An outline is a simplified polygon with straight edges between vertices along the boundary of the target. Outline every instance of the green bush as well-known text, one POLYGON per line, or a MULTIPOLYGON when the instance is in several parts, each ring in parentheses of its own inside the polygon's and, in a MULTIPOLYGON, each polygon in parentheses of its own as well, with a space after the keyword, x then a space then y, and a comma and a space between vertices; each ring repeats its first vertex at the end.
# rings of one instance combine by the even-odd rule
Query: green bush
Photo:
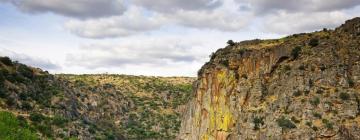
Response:
POLYGON ((9 57, 0 57, 0 61, 4 64, 8 66, 12 66, 13 64, 13 63, 9 57))
POLYGON ((57 115, 52 118, 52 123, 57 126, 62 127, 66 126, 65 125, 68 121, 69 120, 60 116, 57 115))
POLYGON ((277 119, 278 126, 279 126, 284 129, 291 129, 296 128, 296 125, 291 121, 288 119, 286 119, 283 115, 281 118, 277 119))
POLYGON ((53 134, 51 126, 46 124, 36 124, 36 129, 42 133, 44 135, 48 137, 52 137, 52 132, 53 134))
POLYGON ((322 118, 322 115, 320 113, 314 112, 313 111, 313 116, 320 119, 322 118))
POLYGON ((291 70, 291 67, 288 65, 284 65, 283 67, 283 71, 286 72, 291 70))
POLYGON ((12 106, 16 105, 16 100, 12 97, 7 96, 6 99, 6 103, 8 106, 12 106))
POLYGON ((9 95, 8 94, 4 89, 0 88, 0 98, 5 98, 9 95))
POLYGON ((228 40, 227 43, 228 45, 233 46, 235 45, 235 42, 232 40, 228 40))
POLYGON ((32 131, 27 127, 26 126, 28 125, 22 125, 22 123, 26 123, 21 120, 17 119, 12 113, 6 112, 0 112, 0 139, 5 140, 40 140, 37 137, 36 133, 32 131))
POLYGON ((311 104, 315 106, 319 105, 320 103, 320 99, 318 97, 314 97, 311 101, 310 99, 310 104, 311 104))
POLYGON ((254 125, 254 130, 259 130, 260 126, 263 125, 264 125, 263 117, 254 117, 253 121, 254 125))
POLYGON ((22 102, 21 108, 24 110, 28 110, 27 111, 34 109, 33 108, 29 102, 22 102))
POLYGON ((325 119, 322 119, 323 124, 325 124, 325 127, 329 129, 333 129, 333 122, 332 124, 329 120, 325 119))
POLYGON ((17 69, 17 71, 23 75, 24 76, 31 79, 33 78, 33 73, 32 69, 27 66, 23 64, 20 64, 17 69))
POLYGON ((345 92, 341 92, 340 94, 340 98, 343 100, 349 100, 350 99, 350 95, 349 94, 345 92))
POLYGON ((293 59, 296 59, 299 55, 301 51, 301 47, 300 46, 296 46, 298 47, 293 48, 291 52, 291 57, 292 55, 293 59))
POLYGON ((30 116, 30 120, 34 122, 41 123, 42 121, 46 119, 47 118, 43 115, 39 113, 31 113, 30 116))
POLYGON ((302 95, 301 91, 297 90, 293 93, 293 96, 298 97, 302 95))
POLYGON ((309 44, 311 47, 315 47, 319 45, 319 40, 315 38, 311 38, 313 39, 310 39, 309 44))
POLYGON ((355 83, 354 82, 351 78, 348 78, 347 80, 350 87, 354 87, 355 83))

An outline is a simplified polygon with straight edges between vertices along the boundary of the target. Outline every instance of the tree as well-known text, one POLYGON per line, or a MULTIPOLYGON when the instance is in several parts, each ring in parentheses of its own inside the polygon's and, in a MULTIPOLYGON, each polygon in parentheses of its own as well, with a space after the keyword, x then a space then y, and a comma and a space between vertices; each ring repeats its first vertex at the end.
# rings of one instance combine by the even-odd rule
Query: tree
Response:
POLYGON ((301 47, 299 46, 295 47, 292 51, 291 54, 294 60, 295 59, 299 56, 299 55, 301 51, 301 47))
POLYGON ((309 43, 310 46, 315 47, 319 45, 319 40, 315 38, 312 38, 309 43))
POLYGON ((232 40, 228 40, 227 43, 228 45, 233 46, 235 45, 234 41, 232 40))
POLYGON ((0 57, 0 61, 4 64, 8 66, 12 66, 13 64, 13 63, 9 57, 0 57))

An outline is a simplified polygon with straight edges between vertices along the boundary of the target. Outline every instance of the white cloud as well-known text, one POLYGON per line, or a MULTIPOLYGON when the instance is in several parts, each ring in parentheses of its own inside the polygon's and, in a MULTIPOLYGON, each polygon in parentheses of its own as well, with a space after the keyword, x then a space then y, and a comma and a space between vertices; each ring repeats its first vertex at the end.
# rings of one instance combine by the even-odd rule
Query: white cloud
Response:
POLYGON ((9 2, 18 8, 22 11, 28 13, 33 13, 33 14, 50 12, 66 16, 80 18, 80 19, 89 18, 108 17, 106 16, 121 15, 125 10, 125 8, 123 0, 73 0, 69 1, 63 0, 1 0, 0 2, 9 2))
POLYGON ((75 53, 68 54, 67 59, 67 63, 74 66, 78 66, 85 67, 91 69, 103 68, 116 67, 121 67, 129 65, 137 65, 156 66, 154 67, 168 65, 176 63, 190 63, 201 60, 204 55, 197 54, 193 49, 200 46, 200 42, 194 41, 185 41, 181 39, 171 38, 158 38, 156 39, 152 38, 148 39, 142 38, 140 42, 133 41, 129 41, 118 43, 105 43, 93 44, 79 47, 81 48, 75 53))
POLYGON ((164 23, 164 18, 160 15, 144 16, 142 10, 136 7, 133 7, 127 11, 124 15, 120 16, 115 16, 107 18, 93 19, 83 21, 81 20, 72 20, 65 23, 65 28, 69 30, 73 33, 79 36, 89 38, 104 38, 113 37, 126 36, 142 32, 149 31, 160 28, 164 23))
POLYGON ((333 11, 352 8, 358 6, 356 5, 360 5, 360 1, 358 0, 235 0, 238 2, 251 8, 257 13, 261 15, 279 11, 294 12, 308 13, 309 12, 318 12, 333 11))
POLYGON ((72 33, 81 37, 92 38, 107 38, 122 37, 136 34, 141 33, 146 33, 151 31, 158 30, 165 26, 172 25, 180 26, 189 28, 214 30, 235 32, 240 30, 244 28, 248 23, 252 17, 252 14, 248 12, 241 12, 237 11, 237 7, 224 7, 216 9, 211 11, 205 10, 191 11, 179 10, 174 13, 165 13, 151 12, 147 11, 139 7, 133 6, 121 16, 116 16, 105 18, 85 20, 71 20, 65 24, 65 28, 72 33))
POLYGON ((307 32, 317 30, 324 28, 333 28, 340 25, 346 20, 350 18, 352 18, 351 17, 343 12, 337 11, 333 12, 315 12, 311 14, 301 13, 291 13, 281 12, 278 14, 274 15, 270 15, 265 18, 265 22, 266 21, 264 25, 263 30, 274 33, 285 34, 290 34, 303 32, 307 32))
POLYGON ((222 5, 222 0, 133 0, 133 4, 139 6, 141 6, 150 10, 160 12, 175 12, 181 10, 189 11, 208 10, 212 10, 222 5))
POLYGON ((13 61, 17 61, 24 64, 28 64, 27 65, 41 68, 45 70, 58 70, 62 68, 58 65, 48 60, 36 57, 32 57, 25 54, 18 53, 5 49, 0 48, 0 56, 6 56, 10 57, 13 61))

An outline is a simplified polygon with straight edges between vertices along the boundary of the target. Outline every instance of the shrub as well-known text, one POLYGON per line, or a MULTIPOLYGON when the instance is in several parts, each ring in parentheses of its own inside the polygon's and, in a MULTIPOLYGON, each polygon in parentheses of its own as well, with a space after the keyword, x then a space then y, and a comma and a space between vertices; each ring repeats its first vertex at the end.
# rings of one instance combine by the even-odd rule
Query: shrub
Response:
POLYGON ((340 98, 343 100, 349 100, 350 99, 350 95, 349 94, 345 92, 341 92, 340 94, 340 98))
POLYGON ((315 106, 319 105, 320 103, 320 99, 318 97, 314 97, 311 101, 310 99, 310 104, 311 104, 315 106))
POLYGON ((300 70, 305 70, 305 66, 303 65, 301 65, 297 68, 300 70))
POLYGON ((19 98, 22 100, 27 100, 28 99, 28 95, 25 93, 23 92, 19 94, 19 98))
POLYGON ((283 115, 282 117, 276 120, 279 126, 284 129, 291 129, 296 128, 296 126, 293 122, 288 119, 286 119, 283 115))
POLYGON ((45 116, 41 115, 43 114, 35 113, 31 113, 30 115, 30 119, 31 121, 40 123, 41 122, 44 120, 45 120, 45 116))
POLYGON ((233 46, 235 45, 234 41, 232 40, 228 40, 227 43, 228 45, 233 46))
POLYGON ((310 39, 309 44, 311 47, 315 47, 319 45, 319 40, 315 38, 311 38, 313 39, 310 39))
POLYGON ((315 126, 314 126, 312 128, 314 131, 318 131, 318 128, 315 126))
POLYGON ((298 47, 293 48, 291 54, 291 56, 294 58, 292 59, 296 59, 299 55, 301 51, 301 47, 300 46, 296 46, 298 47))
POLYGON ((297 97, 301 96, 302 92, 301 94, 301 91, 298 90, 294 92, 293 95, 293 96, 297 97))
POLYGON ((30 103, 26 102, 23 102, 21 106, 22 109, 25 110, 32 110, 33 108, 30 103))
POLYGON ((214 52, 212 52, 210 56, 209 54, 210 60, 216 59, 215 58, 216 56, 214 52))
POLYGON ((259 130, 260 126, 260 125, 264 125, 264 122, 262 117, 254 117, 253 122, 255 125, 254 126, 254 130, 259 130))
POLYGON ((4 89, 0 88, 0 98, 6 98, 8 95, 6 91, 4 89))
POLYGON ((290 71, 291 69, 292 68, 288 65, 284 65, 283 69, 286 73, 286 71, 290 71))
POLYGON ((13 63, 9 57, 0 57, 0 61, 4 64, 8 66, 12 66, 13 64, 13 63))
POLYGON ((306 124, 307 126, 311 127, 312 126, 312 122, 311 121, 307 121, 306 124))
POLYGON ((347 81, 350 87, 354 87, 355 83, 354 82, 351 78, 348 78, 347 81))
POLYGON ((227 67, 229 66, 229 61, 227 60, 221 60, 220 63, 227 67))
POLYGON ((23 64, 20 64, 17 69, 18 73, 19 72, 24 76, 31 79, 33 78, 33 73, 32 69, 27 66, 23 64))
POLYGON ((64 127, 65 125, 68 121, 69 120, 60 116, 56 115, 53 119, 52 117, 52 123, 57 126, 64 127))
POLYGON ((245 79, 248 79, 248 76, 246 74, 242 74, 241 77, 245 79))
POLYGON ((322 115, 316 112, 313 112, 313 116, 320 119, 322 118, 322 115))
POLYGON ((320 88, 321 89, 317 89, 316 93, 319 94, 323 94, 325 92, 320 88))
POLYGON ((325 124, 325 127, 329 129, 333 129, 333 122, 332 124, 329 120, 325 119, 322 119, 323 124, 325 124))
POLYGON ((10 106, 14 106, 16 104, 16 100, 12 97, 9 97, 8 95, 6 102, 7 105, 10 106))
POLYGON ((41 124, 37 124, 39 125, 36 125, 36 129, 38 130, 43 134, 48 137, 52 137, 52 132, 53 134, 52 129, 50 125, 41 124))

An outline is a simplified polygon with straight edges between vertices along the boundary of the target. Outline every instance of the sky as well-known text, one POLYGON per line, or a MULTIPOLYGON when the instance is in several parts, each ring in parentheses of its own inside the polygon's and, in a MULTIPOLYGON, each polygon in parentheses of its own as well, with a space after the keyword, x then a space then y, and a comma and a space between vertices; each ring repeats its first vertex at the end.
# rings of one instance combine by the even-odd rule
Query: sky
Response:
POLYGON ((209 61, 209 55, 218 49, 226 46, 227 40, 239 41, 253 39, 266 39, 283 37, 295 33, 309 32, 326 28, 335 28, 349 19, 360 16, 360 0, 227 0, 0 0, 0 56, 7 56, 22 63, 47 70, 51 73, 89 74, 106 73, 140 75, 165 76, 196 76, 197 72, 205 62, 209 61))

